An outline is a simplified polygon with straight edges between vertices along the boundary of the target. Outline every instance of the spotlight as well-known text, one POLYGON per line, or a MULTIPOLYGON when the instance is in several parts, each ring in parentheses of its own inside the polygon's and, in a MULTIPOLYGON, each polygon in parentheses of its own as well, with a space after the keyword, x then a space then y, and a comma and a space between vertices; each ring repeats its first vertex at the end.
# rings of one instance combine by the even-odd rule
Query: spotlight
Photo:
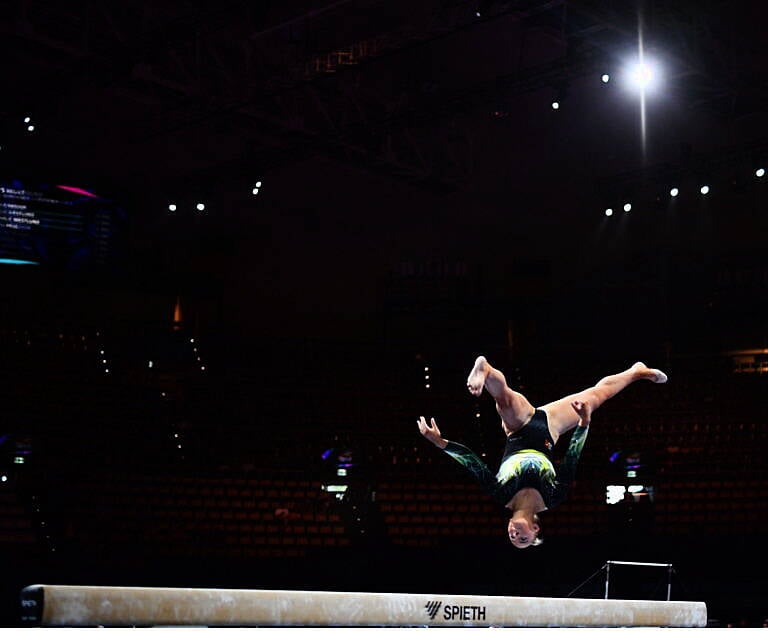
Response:
POLYGON ((196 205, 196 209, 199 211, 204 211, 205 209, 205 204, 203 203, 199 203, 196 205))
POLYGON ((679 194, 679 189, 676 187, 674 187, 670 189, 669 193, 671 197, 677 197, 679 194))
POLYGON ((614 211, 610 208, 607 208, 605 211, 605 216, 609 217, 612 216, 613 212, 614 211))
POLYGON ((755 176, 759 178, 762 178, 765 174, 765 169, 761 167, 762 168, 758 168, 755 172, 755 176))
POLYGON ((569 85, 567 81, 560 81, 553 85, 552 88, 551 106, 553 110, 558 110, 568 97, 569 93, 569 85))
POLYGON ((644 61, 638 61, 630 65, 627 69, 626 73, 627 81, 630 87, 640 92, 646 92, 654 87, 658 81, 658 71, 655 63, 651 61, 646 60, 644 61))
POLYGON ((700 193, 703 195, 705 195, 709 193, 710 189, 708 185, 705 185, 700 188, 700 193))
POLYGON ((644 89, 650 84, 653 78, 653 72, 650 66, 644 63, 638 63, 630 69, 630 79, 637 88, 644 89))
POLYGON ((623 207, 623 210, 626 212, 630 212, 632 208, 632 205, 629 203, 625 203, 623 207))
POLYGON ((480 0, 477 4, 475 10, 475 17, 479 18, 488 13, 494 3, 494 0, 480 0))
POLYGON ((27 126, 27 130, 30 132, 34 131, 35 128, 33 124, 32 126, 31 124, 27 126))
POLYGON ((168 210, 172 212, 175 212, 177 209, 177 205, 172 203, 168 205, 168 210))
POLYGON ((29 124, 31 122, 31 118, 28 116, 24 118, 24 122, 25 124, 29 124))
POLYGON ((606 73, 601 76, 601 81, 604 83, 608 83, 610 80, 610 75, 606 73))
POLYGON ((254 188, 252 190, 252 194, 256 196, 259 192, 262 185, 262 181, 257 181, 255 184, 254 188))

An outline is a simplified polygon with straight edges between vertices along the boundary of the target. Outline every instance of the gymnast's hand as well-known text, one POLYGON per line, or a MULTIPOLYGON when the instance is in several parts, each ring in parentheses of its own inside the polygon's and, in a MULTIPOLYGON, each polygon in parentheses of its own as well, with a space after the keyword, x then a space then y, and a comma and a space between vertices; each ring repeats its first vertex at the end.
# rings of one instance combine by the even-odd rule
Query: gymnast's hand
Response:
POLYGON ((434 418, 430 418, 430 423, 428 424, 424 417, 420 416, 417 422, 418 427, 421 434, 440 449, 445 449, 448 443, 446 439, 442 438, 440 431, 434 418))
POLYGON ((591 409, 585 402, 579 401, 572 401, 571 405, 575 412, 578 414, 579 418, 578 426, 583 427, 588 427, 590 423, 591 419, 591 409))

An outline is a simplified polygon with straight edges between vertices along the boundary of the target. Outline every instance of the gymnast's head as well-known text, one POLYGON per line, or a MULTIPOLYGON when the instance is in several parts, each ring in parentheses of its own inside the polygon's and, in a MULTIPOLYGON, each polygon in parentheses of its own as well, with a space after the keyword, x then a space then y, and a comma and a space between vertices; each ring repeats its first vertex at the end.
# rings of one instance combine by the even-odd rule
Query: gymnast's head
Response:
POLYGON ((543 541, 539 536, 540 528, 538 515, 534 514, 532 519, 528 519, 524 517, 514 516, 509 519, 507 531, 511 544, 520 549, 540 545, 543 541))

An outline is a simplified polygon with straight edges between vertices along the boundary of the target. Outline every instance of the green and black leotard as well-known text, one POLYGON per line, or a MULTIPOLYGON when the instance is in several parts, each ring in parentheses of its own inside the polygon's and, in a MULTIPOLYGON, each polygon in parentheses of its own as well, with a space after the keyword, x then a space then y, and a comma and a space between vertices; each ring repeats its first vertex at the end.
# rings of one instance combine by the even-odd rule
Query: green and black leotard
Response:
POLYGON ((538 408, 529 422, 521 429, 507 437, 507 443, 498 472, 495 476, 484 462, 472 451, 462 444, 449 441, 444 451, 468 470, 497 503, 506 506, 518 491, 524 488, 533 488, 539 491, 547 508, 553 508, 562 502, 575 476, 575 470, 587 436, 588 428, 577 426, 574 430, 562 462, 556 468, 552 461, 553 441, 548 429, 546 412, 538 408))

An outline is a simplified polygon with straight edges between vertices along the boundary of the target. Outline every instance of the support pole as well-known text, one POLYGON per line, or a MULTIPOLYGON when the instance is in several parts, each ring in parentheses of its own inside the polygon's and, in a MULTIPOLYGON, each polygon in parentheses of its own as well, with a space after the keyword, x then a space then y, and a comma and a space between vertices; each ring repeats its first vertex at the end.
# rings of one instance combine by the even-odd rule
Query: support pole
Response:
POLYGON ((605 565, 606 571, 604 593, 604 599, 608 600, 609 591, 610 569, 611 565, 643 566, 646 567, 666 567, 668 572, 667 595, 666 601, 671 601, 671 590, 673 567, 671 563, 634 562, 628 561, 618 561, 608 560, 605 565))
POLYGON ((668 574, 667 597, 667 601, 671 601, 671 591, 672 579, 673 569, 672 564, 668 564, 668 574))

